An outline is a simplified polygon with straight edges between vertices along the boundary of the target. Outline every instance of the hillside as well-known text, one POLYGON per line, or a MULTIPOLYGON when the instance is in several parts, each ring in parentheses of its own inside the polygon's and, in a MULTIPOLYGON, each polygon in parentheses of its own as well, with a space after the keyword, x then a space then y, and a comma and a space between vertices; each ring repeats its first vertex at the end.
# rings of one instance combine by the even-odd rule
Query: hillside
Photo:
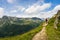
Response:
POLYGON ((8 37, 0 38, 0 40, 32 40, 33 36, 40 31, 41 31, 42 27, 43 29, 42 24, 44 23, 41 23, 38 27, 27 32, 21 35, 14 36, 8 37))
POLYGON ((15 17, 3 16, 0 20, 0 37, 6 37, 11 36, 20 35, 25 33, 39 26, 42 21, 41 19, 37 18, 19 18, 15 17), (35 19, 35 20, 34 21, 34 19, 35 19))
POLYGON ((54 16, 56 17, 53 17, 50 19, 46 28, 46 32, 47 34, 48 40, 60 40, 60 11, 58 11, 58 13, 54 16))
POLYGON ((32 38, 34 34, 37 33, 39 30, 41 30, 42 27, 41 27, 41 24, 42 24, 43 20, 41 20, 40 18, 33 17, 33 18, 17 18, 17 17, 9 17, 9 16, 4 16, 2 18, 0 18, 0 40, 24 40, 24 39, 27 40, 32 38), (27 38, 29 38, 27 39, 27 38), (38 29, 38 30, 37 30, 38 29), (26 38, 26 39, 25 38, 26 38))

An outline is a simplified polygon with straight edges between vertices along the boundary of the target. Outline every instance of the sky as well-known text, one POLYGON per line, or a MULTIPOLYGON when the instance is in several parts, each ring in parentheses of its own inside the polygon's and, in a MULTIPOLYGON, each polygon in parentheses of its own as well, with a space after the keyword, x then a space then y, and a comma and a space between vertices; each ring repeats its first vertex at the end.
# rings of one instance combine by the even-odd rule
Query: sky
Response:
POLYGON ((0 17, 4 16, 4 15, 16 17, 33 17, 46 18, 50 18, 51 17, 58 12, 59 9, 60 11, 60 0, 0 0, 0 17))

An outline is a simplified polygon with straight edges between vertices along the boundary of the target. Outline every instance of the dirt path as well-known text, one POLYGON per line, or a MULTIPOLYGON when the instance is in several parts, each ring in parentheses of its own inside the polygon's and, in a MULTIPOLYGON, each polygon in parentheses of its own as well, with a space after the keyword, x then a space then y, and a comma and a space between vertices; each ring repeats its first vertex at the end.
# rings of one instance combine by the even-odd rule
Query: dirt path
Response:
POLYGON ((44 27, 48 24, 44 23, 43 26, 42 30, 34 36, 32 40, 47 40, 46 29, 46 27, 44 27))

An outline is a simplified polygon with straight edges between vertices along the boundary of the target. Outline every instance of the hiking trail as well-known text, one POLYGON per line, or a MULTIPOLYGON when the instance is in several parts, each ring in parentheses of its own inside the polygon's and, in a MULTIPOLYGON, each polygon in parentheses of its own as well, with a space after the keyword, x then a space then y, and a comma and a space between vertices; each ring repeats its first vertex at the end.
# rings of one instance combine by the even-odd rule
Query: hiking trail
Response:
POLYGON ((46 28, 47 23, 44 23, 43 26, 42 30, 35 35, 32 39, 33 40, 47 40, 46 28))

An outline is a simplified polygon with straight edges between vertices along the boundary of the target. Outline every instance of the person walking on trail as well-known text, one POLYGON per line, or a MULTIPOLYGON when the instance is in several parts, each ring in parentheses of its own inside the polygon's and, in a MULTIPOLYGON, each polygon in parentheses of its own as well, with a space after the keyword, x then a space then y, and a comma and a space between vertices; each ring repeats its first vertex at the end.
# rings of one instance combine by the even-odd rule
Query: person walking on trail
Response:
POLYGON ((46 17, 45 21, 46 19, 46 23, 48 23, 48 19, 46 17))

